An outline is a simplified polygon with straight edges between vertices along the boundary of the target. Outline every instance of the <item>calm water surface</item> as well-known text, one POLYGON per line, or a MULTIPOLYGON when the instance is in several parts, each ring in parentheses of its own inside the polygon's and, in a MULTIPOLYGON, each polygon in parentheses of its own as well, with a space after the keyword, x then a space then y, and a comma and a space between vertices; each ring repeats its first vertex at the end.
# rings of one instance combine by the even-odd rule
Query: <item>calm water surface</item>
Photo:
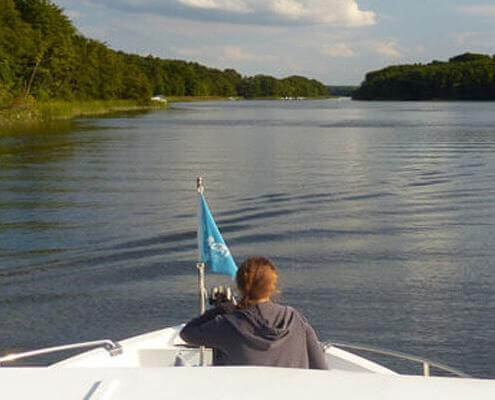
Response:
MULTIPOLYGON (((0 353, 108 337, 118 339, 186 321, 196 312, 195 177, 200 174, 206 179, 207 197, 222 231, 238 261, 253 253, 271 256, 282 271, 282 300, 303 311, 322 338, 366 344, 425 356, 481 377, 495 377, 495 103, 369 103, 330 100, 298 102, 238 102, 181 104, 170 110, 141 115, 79 121, 70 128, 0 136, 0 353)), ((228 279, 209 275, 208 284, 228 283, 228 279)), ((407 372, 419 372, 419 367, 392 365, 407 372)))

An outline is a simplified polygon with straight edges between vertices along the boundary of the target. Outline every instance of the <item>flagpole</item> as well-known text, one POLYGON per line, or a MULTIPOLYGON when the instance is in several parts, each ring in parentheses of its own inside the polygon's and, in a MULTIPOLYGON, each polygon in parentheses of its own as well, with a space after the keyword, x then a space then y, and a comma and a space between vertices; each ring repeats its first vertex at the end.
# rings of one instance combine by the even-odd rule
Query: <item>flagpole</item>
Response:
MULTIPOLYGON (((206 293, 205 284, 205 264, 206 263, 202 262, 201 251, 202 242, 200 225, 202 216, 201 215, 201 195, 203 194, 204 190, 203 182, 202 177, 197 177, 198 206, 198 219, 197 217, 198 225, 197 229, 198 245, 198 261, 196 265, 198 272, 198 280, 199 302, 200 315, 204 314, 206 310, 205 293, 206 293)), ((199 365, 202 366, 206 365, 205 360, 205 347, 201 345, 200 349, 199 360, 199 365)))
POLYGON ((197 180, 198 204, 198 227, 197 231, 198 239, 198 260, 197 265, 198 273, 198 277, 199 303, 200 315, 204 314, 206 310, 205 297, 205 265, 201 258, 201 240, 202 240, 199 226, 201 219, 200 197, 199 196, 203 194, 204 190, 203 182, 202 177, 198 177, 197 180))

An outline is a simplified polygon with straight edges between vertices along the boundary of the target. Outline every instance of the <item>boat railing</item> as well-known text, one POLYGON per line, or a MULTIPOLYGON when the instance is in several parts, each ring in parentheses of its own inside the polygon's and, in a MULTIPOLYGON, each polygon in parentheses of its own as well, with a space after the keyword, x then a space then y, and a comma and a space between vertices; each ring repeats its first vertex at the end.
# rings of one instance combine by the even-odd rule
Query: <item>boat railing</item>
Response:
POLYGON ((65 345, 40 349, 21 353, 9 354, 0 358, 0 368, 5 363, 41 355, 69 350, 84 348, 102 348, 108 352, 110 356, 117 356, 123 352, 122 347, 119 343, 108 339, 103 340, 84 342, 65 345))
POLYGON ((370 353, 414 362, 422 364, 423 368, 423 377, 431 377, 431 368, 435 368, 442 371, 447 372, 456 376, 464 378, 471 378, 471 376, 457 369, 441 363, 435 362, 425 358, 423 358, 405 353, 368 346, 341 342, 328 341, 323 344, 325 350, 331 347, 362 351, 370 353))

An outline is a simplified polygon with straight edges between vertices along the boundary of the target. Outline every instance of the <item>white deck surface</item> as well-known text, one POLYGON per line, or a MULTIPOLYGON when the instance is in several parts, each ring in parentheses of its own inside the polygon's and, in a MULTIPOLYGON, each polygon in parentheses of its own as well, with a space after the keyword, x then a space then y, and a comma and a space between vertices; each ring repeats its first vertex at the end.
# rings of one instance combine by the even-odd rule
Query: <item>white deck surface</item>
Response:
POLYGON ((89 368, 65 369, 29 368, 5 368, 0 370, 0 382, 1 398, 7 400, 42 399, 59 400, 128 399, 177 399, 190 400, 211 399, 245 400, 261 399, 306 400, 326 399, 407 400, 411 399, 452 400, 495 400, 495 382, 491 380, 480 380, 449 378, 430 378, 333 371, 320 371, 274 368, 242 367, 171 367, 169 368, 130 368, 108 369, 89 368))
POLYGON ((239 400, 247 399, 292 400, 342 399, 347 400, 428 400, 495 400, 495 380, 484 380, 453 378, 427 378, 416 376, 403 376, 361 357, 334 347, 327 349, 327 357, 331 369, 327 371, 258 367, 198 367, 199 354, 197 349, 189 349, 181 347, 182 342, 178 336, 180 325, 134 337, 120 342, 123 349, 122 354, 112 357, 104 349, 96 349, 65 360, 47 368, 0 368, 0 400, 48 399, 53 400, 108 400, 112 399, 129 400, 177 399, 186 400, 220 399, 239 400), (191 367, 173 367, 178 356, 191 367))
MULTIPOLYGON (((182 326, 180 325, 151 332, 124 340, 120 342, 124 353, 115 357, 110 357, 104 349, 95 349, 67 359, 52 366, 52 368, 142 368, 165 367, 173 366, 178 353, 189 365, 194 366, 199 364, 199 353, 197 349, 178 348, 177 345, 185 344, 178 335, 182 326)), ((371 361, 346 351, 333 347, 326 350, 327 360, 332 369, 353 372, 365 372, 385 374, 396 374, 392 371, 371 361)), ((209 359, 211 355, 207 353, 209 359)))

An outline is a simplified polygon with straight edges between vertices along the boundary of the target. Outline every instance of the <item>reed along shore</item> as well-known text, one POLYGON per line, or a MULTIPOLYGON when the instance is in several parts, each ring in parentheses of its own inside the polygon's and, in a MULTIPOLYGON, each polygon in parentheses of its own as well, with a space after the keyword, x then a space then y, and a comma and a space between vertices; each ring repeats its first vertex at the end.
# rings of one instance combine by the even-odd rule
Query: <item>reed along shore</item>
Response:
POLYGON ((154 109, 166 108, 168 103, 157 102, 153 101, 144 103, 136 100, 100 100, 78 101, 69 102, 56 100, 44 102, 37 102, 32 98, 29 97, 21 99, 17 99, 8 107, 0 110, 0 133, 7 131, 7 130, 32 126, 37 126, 59 120, 68 120, 79 117, 90 116, 99 116, 116 112, 143 111, 154 109))

